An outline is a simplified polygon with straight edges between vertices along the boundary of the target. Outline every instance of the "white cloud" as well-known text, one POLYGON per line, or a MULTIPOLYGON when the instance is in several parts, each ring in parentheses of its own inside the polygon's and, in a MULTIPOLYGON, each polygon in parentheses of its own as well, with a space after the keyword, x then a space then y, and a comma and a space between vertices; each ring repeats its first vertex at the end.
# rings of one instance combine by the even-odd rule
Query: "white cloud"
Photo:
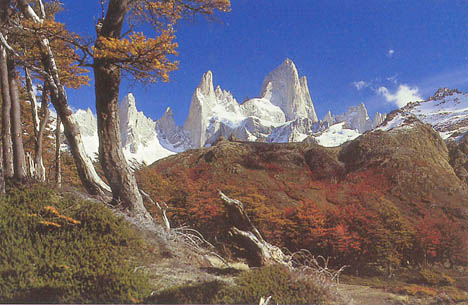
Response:
POLYGON ((390 57, 392 57, 394 55, 395 51, 394 49, 389 49, 387 52, 387 56, 390 57))
POLYGON ((360 90, 369 86, 369 83, 366 82, 362 80, 360 81, 354 82, 352 83, 354 87, 358 90, 360 90))
POLYGON ((423 100, 421 96, 417 87, 410 87, 402 83, 398 88, 395 93, 391 93, 386 87, 381 87, 377 89, 378 93, 385 97, 388 103, 393 103, 399 107, 403 107, 408 103, 414 101, 418 101, 423 100))

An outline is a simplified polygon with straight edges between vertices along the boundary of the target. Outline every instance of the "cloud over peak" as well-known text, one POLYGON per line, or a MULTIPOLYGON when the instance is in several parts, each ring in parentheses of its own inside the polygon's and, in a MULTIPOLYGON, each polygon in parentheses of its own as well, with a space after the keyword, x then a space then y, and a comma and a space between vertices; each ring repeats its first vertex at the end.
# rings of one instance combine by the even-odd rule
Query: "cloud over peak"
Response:
POLYGON ((417 87, 411 87, 402 83, 394 93, 392 93, 385 87, 380 87, 376 90, 380 95, 384 96, 387 102, 392 103, 396 105, 401 108, 410 102, 424 100, 421 96, 417 87))

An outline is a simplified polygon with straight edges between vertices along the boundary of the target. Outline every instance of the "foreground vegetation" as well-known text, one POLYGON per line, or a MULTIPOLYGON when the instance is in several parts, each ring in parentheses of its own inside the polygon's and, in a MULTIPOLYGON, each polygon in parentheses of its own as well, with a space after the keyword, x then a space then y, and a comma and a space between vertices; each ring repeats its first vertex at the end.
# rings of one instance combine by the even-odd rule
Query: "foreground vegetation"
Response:
POLYGON ((0 232, 2 232, 0 260, 0 303, 36 303, 40 302, 61 303, 103 303, 114 302, 137 303, 145 302, 180 303, 256 303, 261 297, 272 296, 275 302, 286 303, 303 303, 324 304, 334 296, 311 279, 299 278, 284 267, 276 266, 264 268, 242 273, 234 284, 221 280, 171 287, 152 295, 151 278, 155 278, 158 274, 148 274, 141 265, 149 262, 143 262, 141 252, 145 251, 145 241, 138 237, 136 232, 127 222, 116 216, 102 204, 81 199, 75 195, 61 193, 40 185, 33 185, 26 188, 11 188, 0 200, 0 232))
MULTIPOLYGON (((208 273, 187 250, 163 244, 148 245, 149 241, 140 238, 141 234, 101 203, 82 199, 74 193, 59 192, 40 185, 31 185, 26 188, 11 188, 0 199, 0 248, 0 303, 106 303, 110 302, 141 303, 258 303, 261 297, 271 296, 274 303, 313 304, 345 304, 342 287, 331 282, 324 284, 312 276, 297 272, 293 272, 282 266, 272 266, 208 277, 208 273), (192 279, 175 283, 163 278, 163 263, 171 267, 171 273, 182 277, 189 269, 174 267, 182 260, 186 260, 191 272, 197 273, 192 279), (183 253, 182 257, 167 252, 183 253), (151 256, 146 252, 161 253, 151 256)), ((359 277, 348 275, 342 276, 342 283, 378 289, 410 299, 415 298, 433 301, 445 301, 453 303, 468 301, 466 281, 467 270, 434 267, 430 269, 402 268, 390 279, 385 276, 359 277)))
POLYGON ((128 224, 115 216, 104 205, 78 199, 69 195, 63 195, 42 186, 33 186, 23 189, 12 188, 0 200, 0 231, 2 235, 0 243, 0 302, 52 302, 69 303, 136 302, 149 293, 146 277, 139 272, 134 272, 134 266, 128 259, 133 251, 137 251, 142 242, 130 228, 128 224))

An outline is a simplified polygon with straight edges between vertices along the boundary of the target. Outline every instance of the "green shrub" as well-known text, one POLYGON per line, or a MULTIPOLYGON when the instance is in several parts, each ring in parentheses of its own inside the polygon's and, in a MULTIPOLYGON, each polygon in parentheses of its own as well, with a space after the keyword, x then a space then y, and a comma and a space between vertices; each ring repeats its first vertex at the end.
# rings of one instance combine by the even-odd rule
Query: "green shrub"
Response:
POLYGON ((326 289, 317 286, 313 281, 298 277, 283 266, 275 265, 256 269, 243 273, 236 281, 236 285, 223 290, 217 295, 214 301, 222 303, 258 303, 261 297, 265 297, 272 296, 272 303, 287 304, 326 304, 326 289))
POLYGON ((454 279, 447 275, 443 273, 437 272, 427 268, 423 268, 419 273, 419 279, 421 283, 430 285, 435 286, 452 285, 455 281, 454 279))
POLYGON ((0 288, 0 302, 57 302, 68 303, 137 302, 148 293, 146 278, 141 273, 133 272, 134 268, 128 259, 142 242, 124 221, 118 218, 102 205, 73 198, 69 195, 64 197, 41 186, 32 186, 27 189, 13 189, 6 195, 0 197, 0 288))

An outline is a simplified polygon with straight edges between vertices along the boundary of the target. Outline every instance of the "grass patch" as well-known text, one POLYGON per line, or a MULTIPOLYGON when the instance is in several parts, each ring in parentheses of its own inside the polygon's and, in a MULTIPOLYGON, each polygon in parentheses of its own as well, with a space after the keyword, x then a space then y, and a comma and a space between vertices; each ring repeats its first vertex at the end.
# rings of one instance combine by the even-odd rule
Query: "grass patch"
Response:
POLYGON ((103 205, 74 198, 70 195, 62 195, 43 186, 36 185, 23 189, 13 189, 0 198, 0 249, 0 302, 69 303, 139 302, 148 293, 147 278, 138 272, 134 272, 134 267, 128 258, 141 247, 142 242, 128 224, 114 215, 103 205))

